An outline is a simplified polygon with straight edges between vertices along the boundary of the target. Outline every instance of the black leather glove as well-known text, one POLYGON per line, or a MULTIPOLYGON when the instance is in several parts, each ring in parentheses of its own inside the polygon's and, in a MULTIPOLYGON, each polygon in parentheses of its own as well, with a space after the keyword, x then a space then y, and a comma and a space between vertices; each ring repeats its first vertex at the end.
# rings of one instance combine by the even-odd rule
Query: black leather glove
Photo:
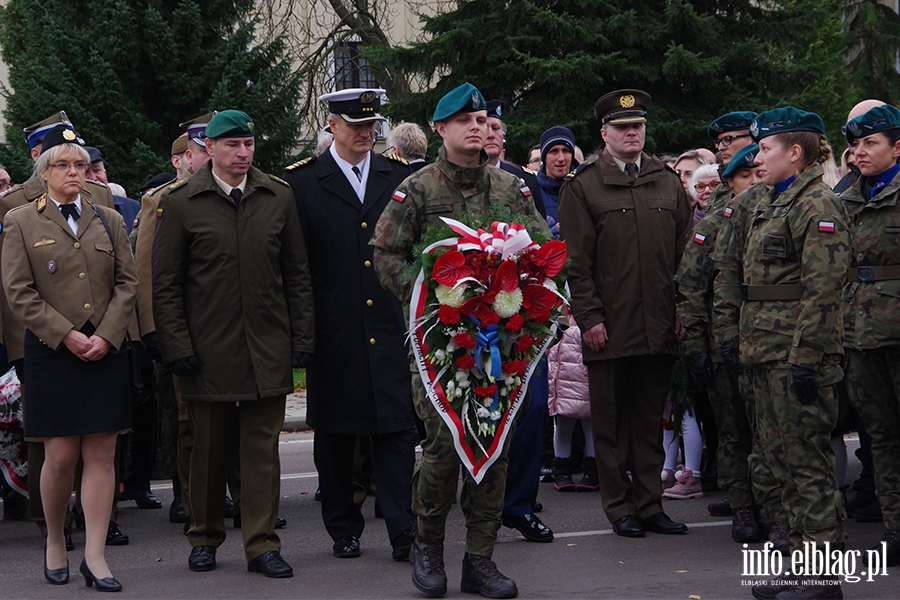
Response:
POLYGON ((687 364, 690 370, 697 382, 699 391, 711 388, 713 385, 713 367, 709 354, 704 352, 700 353, 692 354, 687 357, 687 364))
POLYGON ((742 367, 740 363, 740 353, 736 341, 727 341, 720 346, 720 353, 727 368, 732 372, 739 375, 742 371, 742 367))
POLYGON ((313 360, 313 354, 305 352, 296 351, 292 353, 292 368, 307 368, 312 364, 313 360))
POLYGON ((195 374, 199 370, 200 366, 198 358, 194 355, 176 360, 166 366, 170 372, 176 376, 185 377, 195 374))
POLYGON ((147 352, 151 359, 157 361, 161 361, 161 357, 158 340, 156 333, 153 332, 146 335, 141 338, 147 352))
POLYGON ((807 405, 816 403, 818 399, 818 388, 815 378, 815 372, 808 368, 796 365, 791 365, 790 369, 791 379, 791 388, 796 394, 801 403, 807 405))

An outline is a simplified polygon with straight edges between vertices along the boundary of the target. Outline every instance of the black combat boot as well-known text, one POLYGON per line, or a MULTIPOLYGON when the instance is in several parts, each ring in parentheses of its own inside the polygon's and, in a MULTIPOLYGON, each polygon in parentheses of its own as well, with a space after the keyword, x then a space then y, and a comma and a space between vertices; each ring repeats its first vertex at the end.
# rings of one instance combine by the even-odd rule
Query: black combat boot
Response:
POLYGON ((467 593, 476 593, 488 598, 514 598, 519 594, 515 582, 498 571, 495 563, 488 557, 471 554, 467 552, 464 556, 462 567, 461 591, 467 593))
POLYGON ((790 527, 787 521, 779 521, 770 524, 770 528, 768 540, 773 543, 773 550, 780 552, 784 555, 788 555, 792 545, 790 539, 790 527))
POLYGON ((710 516, 719 517, 726 517, 733 516, 733 511, 730 505, 730 500, 727 495, 723 498, 709 503, 707 507, 710 516))
POLYGON ((760 541, 761 537, 761 531, 754 514, 753 506, 745 506, 733 508, 732 539, 738 543, 755 543, 760 541))
POLYGON ((447 591, 447 579, 444 567, 443 554, 443 541, 427 540, 417 534, 410 550, 410 561, 412 565, 412 580, 416 588, 429 597, 439 597, 445 595, 447 591))

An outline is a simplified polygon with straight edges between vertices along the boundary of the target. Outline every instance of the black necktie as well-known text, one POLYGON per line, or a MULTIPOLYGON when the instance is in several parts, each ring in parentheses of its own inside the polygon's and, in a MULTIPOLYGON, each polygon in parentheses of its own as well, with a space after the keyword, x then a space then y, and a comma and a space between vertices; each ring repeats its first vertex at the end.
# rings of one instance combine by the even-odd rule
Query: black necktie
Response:
POLYGON ((352 169, 353 173, 357 176, 358 181, 362 182, 361 181, 362 176, 360 170, 357 166, 353 166, 352 169))
POLYGON ((231 191, 229 195, 233 200, 236 207, 239 206, 242 198, 242 191, 238 188, 234 187, 231 191))
POLYGON ((634 179, 636 179, 638 175, 638 170, 636 164, 632 163, 627 163, 625 166, 625 171, 628 175, 634 179))
POLYGON ((76 205, 72 204, 61 204, 59 207, 62 214, 68 220, 69 218, 73 219, 77 224, 80 218, 80 214, 78 209, 76 205))

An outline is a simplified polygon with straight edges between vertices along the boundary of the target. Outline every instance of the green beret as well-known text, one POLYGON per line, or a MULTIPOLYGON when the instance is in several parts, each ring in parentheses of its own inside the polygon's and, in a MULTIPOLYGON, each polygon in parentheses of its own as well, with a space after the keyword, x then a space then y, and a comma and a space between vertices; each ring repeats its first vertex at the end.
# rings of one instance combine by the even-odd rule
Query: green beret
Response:
POLYGON ((485 110, 487 109, 487 105, 483 96, 477 88, 469 83, 465 83, 445 94, 438 103, 432 118, 434 122, 442 121, 447 119, 458 113, 468 113, 485 110))
POLYGON ((725 170, 723 171, 722 176, 726 178, 734 176, 739 170, 756 168, 757 166, 754 162, 759 150, 759 146, 755 144, 749 144, 738 151, 732 158, 725 170))
POLYGON ((863 138, 875 133, 900 128, 900 109, 892 105, 886 104, 872 109, 862 115, 848 122, 844 128, 844 132, 848 143, 852 143, 856 139, 863 138))
POLYGON ((205 131, 205 137, 210 139, 244 137, 250 137, 254 136, 254 124, 248 115, 242 111, 232 110, 225 110, 215 114, 210 120, 205 131))
POLYGON ((749 130, 754 141, 758 142, 762 139, 769 136, 783 133, 808 131, 825 135, 824 123, 820 116, 814 113, 801 110, 791 106, 788 106, 767 111, 757 116, 751 124, 749 130))
POLYGON ((644 91, 633 89, 624 89, 607 93, 596 101, 593 108, 596 118, 603 124, 609 123, 614 125, 621 124, 642 123, 646 122, 647 112, 651 103, 651 96, 644 91))
POLYGON ((728 113, 717 118, 708 126, 708 135, 713 141, 717 140, 719 135, 725 132, 744 130, 749 129, 751 122, 759 115, 755 112, 749 111, 738 111, 728 113))

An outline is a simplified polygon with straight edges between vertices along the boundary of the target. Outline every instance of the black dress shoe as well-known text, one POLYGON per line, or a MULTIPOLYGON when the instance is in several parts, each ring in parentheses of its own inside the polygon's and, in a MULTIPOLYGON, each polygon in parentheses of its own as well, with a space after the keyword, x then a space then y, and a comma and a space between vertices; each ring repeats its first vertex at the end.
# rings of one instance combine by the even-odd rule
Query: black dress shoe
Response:
POLYGON ((403 562, 408 562, 411 548, 417 532, 415 528, 409 528, 403 532, 393 540, 391 541, 392 549, 392 560, 403 562))
POLYGON ((65 547, 67 551, 74 551, 74 544, 71 529, 65 526, 64 531, 65 547))
POLYGON ((618 536, 636 538, 645 536, 645 531, 637 517, 634 515, 626 515, 613 523, 613 530, 618 536))
POLYGON ((255 558, 248 563, 248 571, 261 573, 267 577, 274 578, 288 578, 293 576, 293 571, 291 567, 281 556, 279 552, 275 551, 269 551, 255 558))
POLYGON ((187 518, 184 509, 182 501, 180 496, 176 496, 170 506, 169 513, 169 521, 172 523, 185 523, 187 518))
POLYGON ((314 501, 319 502, 321 502, 321 489, 317 487, 317 488, 314 494, 314 501))
POLYGON ((333 545, 333 556, 340 558, 355 558, 361 555, 360 543, 358 538, 354 536, 348 536, 337 541, 333 545))
POLYGON ((115 521, 110 521, 106 538, 106 546, 118 546, 127 545, 129 542, 129 537, 123 533, 115 521))
POLYGON ((128 494, 135 502, 138 508, 145 509, 158 509, 162 507, 162 503, 148 490, 138 490, 140 491, 135 491, 128 494))
POLYGON ((113 577, 109 577, 100 579, 93 575, 93 574, 88 567, 85 559, 83 559, 79 570, 84 577, 86 586, 89 587, 96 586, 97 590, 101 592, 119 592, 123 589, 121 583, 113 577))
POLYGON ((659 512, 646 519, 641 520, 641 524, 646 531, 662 534, 682 534, 687 532, 687 526, 683 523, 674 522, 663 512, 659 512))
POLYGON ((210 571, 216 568, 216 548, 212 546, 197 546, 192 548, 189 558, 188 564, 191 571, 200 572, 210 571))
POLYGON ((533 512, 534 513, 538 513, 543 511, 543 506, 541 502, 537 501, 536 501, 532 504, 533 512))
POLYGON ((542 523, 539 517, 533 514, 526 514, 518 516, 502 516, 502 524, 506 527, 518 530, 528 542, 553 542, 553 534, 552 530, 542 523))

